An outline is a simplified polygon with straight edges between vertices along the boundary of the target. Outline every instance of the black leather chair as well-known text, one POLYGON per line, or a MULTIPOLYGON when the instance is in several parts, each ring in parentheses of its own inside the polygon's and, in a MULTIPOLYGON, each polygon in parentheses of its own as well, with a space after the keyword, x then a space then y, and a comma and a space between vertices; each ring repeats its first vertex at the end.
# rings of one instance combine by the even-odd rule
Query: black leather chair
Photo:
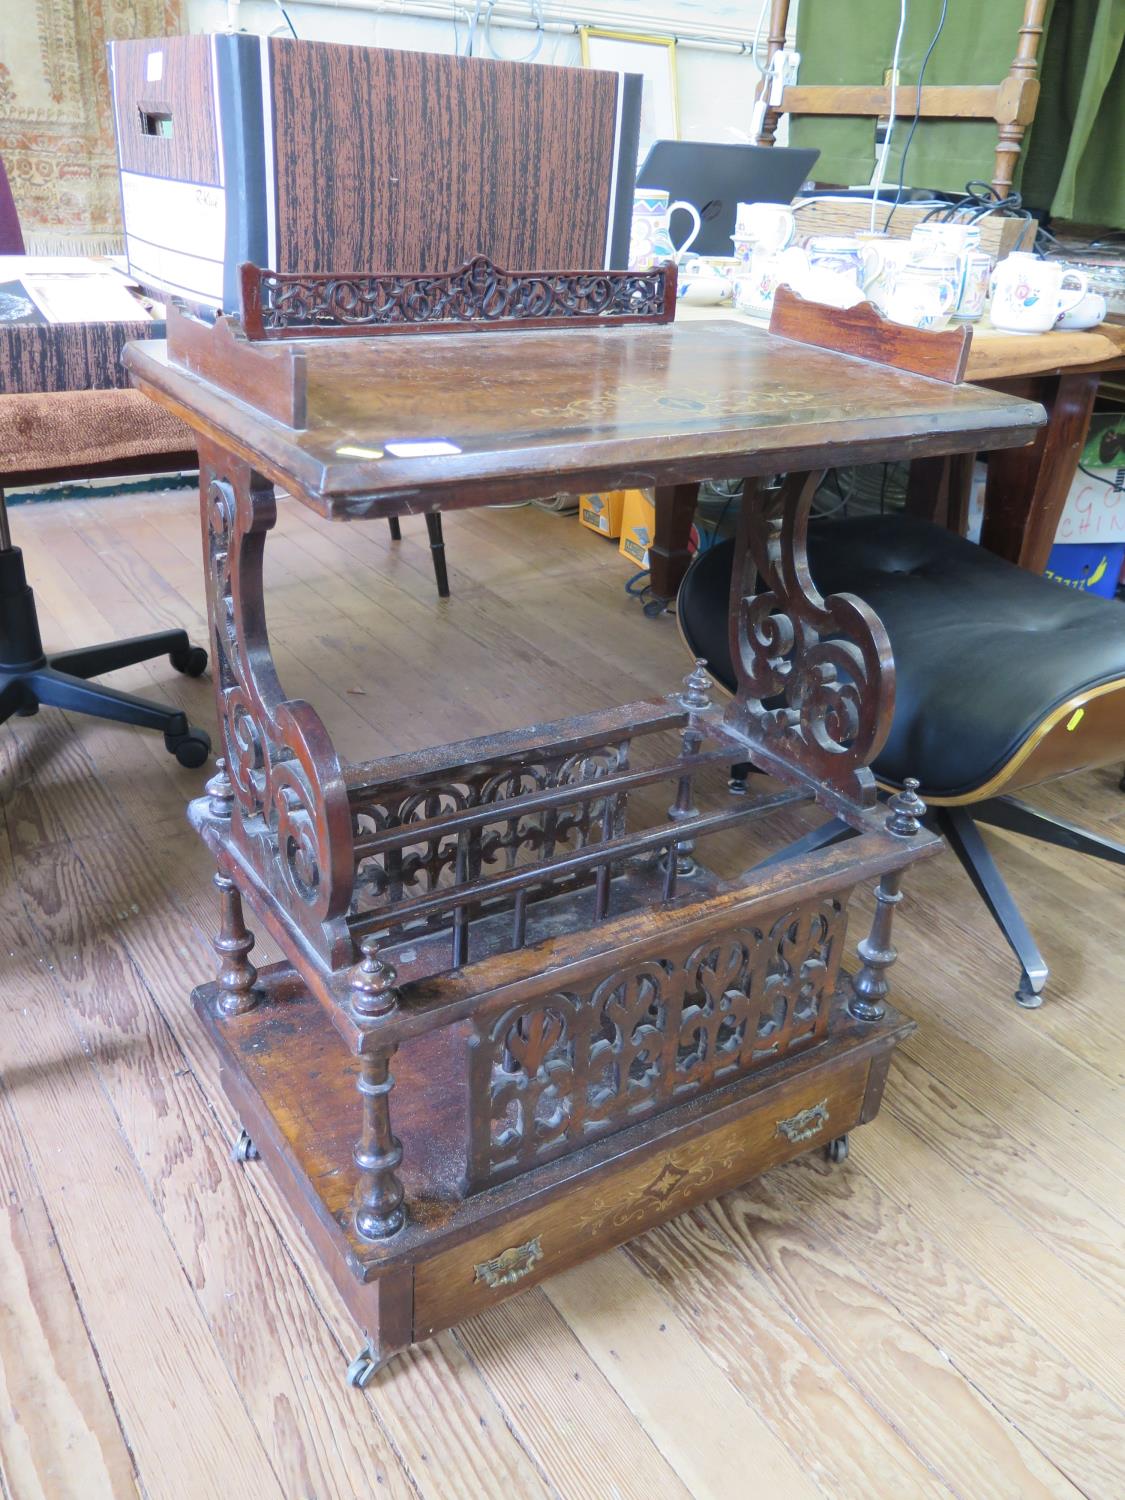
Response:
MULTIPOLYGON (((1083 768, 1117 762, 1125 751, 1125 606, 1086 595, 1019 569, 938 526, 904 516, 812 523, 808 546, 810 571, 821 594, 852 592, 871 605, 886 626, 895 658, 897 690, 893 726, 873 769, 882 787, 900 787, 907 776, 917 777, 935 825, 943 832, 1015 951, 1022 970, 1016 997, 1024 1006, 1038 1007, 1049 971, 976 825, 982 822, 1125 865, 1125 846, 1040 811, 1011 795, 1013 791, 1083 768)), ((715 678, 730 690, 734 685, 726 623, 734 545, 726 541, 697 557, 682 583, 677 605, 681 628, 692 655, 705 658, 715 678)), ((836 819, 799 841, 801 850, 823 847, 851 833, 836 819)), ((732 769, 733 781, 745 780, 749 765, 732 769)))

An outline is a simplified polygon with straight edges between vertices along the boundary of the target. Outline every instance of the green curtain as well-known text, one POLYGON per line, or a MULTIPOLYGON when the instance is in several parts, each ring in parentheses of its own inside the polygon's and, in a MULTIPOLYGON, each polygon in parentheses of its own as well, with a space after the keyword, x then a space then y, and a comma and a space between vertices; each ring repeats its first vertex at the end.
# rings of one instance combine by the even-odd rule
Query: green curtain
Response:
MULTIPOLYGON (((1049 7, 1039 58, 1043 86, 1038 113, 1017 168, 1017 183, 1030 203, 1064 217, 1120 226, 1125 220, 1125 176, 1119 164, 1125 138, 1125 0, 1061 0, 1049 7)), ((801 0, 796 22, 801 84, 879 84, 889 69, 900 15, 899 0, 801 0)), ((1023 14, 1025 0, 990 0, 976 4, 950 0, 946 23, 926 69, 926 84, 998 83, 1008 72, 1023 14)), ((915 134, 907 164, 906 184, 959 192, 971 178, 992 179, 997 127, 990 121, 922 120, 915 134)), ((791 144, 818 147, 822 153, 814 172, 819 180, 845 185, 867 183, 876 160, 874 119, 804 116, 790 120, 791 144)), ((897 183, 907 131, 900 117, 912 117, 919 68, 940 17, 941 0, 910 0, 901 54, 896 128, 885 179, 897 183)))
POLYGON ((1035 119, 1026 139, 1024 169, 1018 183, 1028 205, 1048 208, 1054 216, 1086 223, 1125 228, 1125 5, 1125 0, 1059 0, 1054 12, 1041 70, 1041 93, 1035 119))

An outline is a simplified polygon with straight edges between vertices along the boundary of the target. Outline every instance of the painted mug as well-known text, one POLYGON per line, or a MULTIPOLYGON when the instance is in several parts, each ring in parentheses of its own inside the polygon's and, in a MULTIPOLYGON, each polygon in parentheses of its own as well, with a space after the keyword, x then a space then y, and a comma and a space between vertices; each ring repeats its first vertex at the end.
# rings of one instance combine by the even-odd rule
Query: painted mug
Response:
POLYGON ((994 327, 1004 331, 1023 334, 1045 332, 1053 328, 1059 318, 1076 309, 1088 293, 1086 276, 1060 262, 1043 260, 1028 252, 1014 252, 998 265, 992 277, 991 321, 994 327))
POLYGON ((642 270, 672 260, 678 260, 693 244, 701 229, 700 215, 693 205, 681 200, 670 202, 670 195, 666 190, 639 188, 634 191, 629 260, 629 269, 642 270), (686 212, 692 220, 692 230, 679 246, 673 242, 670 231, 670 220, 676 211, 686 212))
POLYGON ((784 205, 762 202, 737 204, 735 234, 732 238, 736 241, 749 241, 753 247, 767 253, 779 253, 792 244, 796 235, 796 221, 792 210, 784 205))
POLYGON ((890 321, 927 331, 937 331, 947 326, 956 307, 959 290, 955 257, 949 257, 947 265, 907 263, 899 267, 885 299, 883 313, 890 321))
POLYGON ((927 221, 915 225, 911 232, 910 241, 917 248, 920 258, 936 250, 950 251, 959 255, 965 255, 980 248, 981 240, 981 230, 978 224, 969 223, 927 221))
POLYGON ((870 240, 864 240, 856 236, 832 235, 815 235, 808 239, 805 246, 811 266, 815 269, 853 276, 858 289, 862 291, 876 278, 882 265, 881 248, 870 240))
POLYGON ((982 316, 986 305, 993 265, 992 256, 986 251, 974 250, 961 257, 960 292, 954 315, 960 321, 975 321, 982 316))

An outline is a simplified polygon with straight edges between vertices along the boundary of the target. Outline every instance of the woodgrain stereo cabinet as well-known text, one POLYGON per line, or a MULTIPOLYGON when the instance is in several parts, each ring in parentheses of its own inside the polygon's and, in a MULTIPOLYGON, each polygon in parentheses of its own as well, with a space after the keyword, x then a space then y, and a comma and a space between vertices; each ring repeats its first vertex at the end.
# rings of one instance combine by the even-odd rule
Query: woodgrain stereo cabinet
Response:
POLYGON ((237 311, 237 267, 247 261, 285 272, 337 269, 445 272, 482 253, 507 269, 623 267, 627 264, 640 109, 640 77, 601 71, 242 35, 201 35, 110 43, 109 52, 129 271, 148 289, 196 304, 237 311))

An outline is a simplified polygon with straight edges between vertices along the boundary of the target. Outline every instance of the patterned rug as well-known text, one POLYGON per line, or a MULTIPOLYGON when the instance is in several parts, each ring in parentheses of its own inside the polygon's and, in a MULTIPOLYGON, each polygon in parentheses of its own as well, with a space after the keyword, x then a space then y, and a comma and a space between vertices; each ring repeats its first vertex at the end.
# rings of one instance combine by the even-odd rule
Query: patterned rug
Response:
POLYGON ((112 253, 122 248, 118 183, 106 51, 107 40, 172 34, 184 30, 181 0, 0 0, 5 15, 0 30, 0 151, 10 179, 29 252, 112 253))

